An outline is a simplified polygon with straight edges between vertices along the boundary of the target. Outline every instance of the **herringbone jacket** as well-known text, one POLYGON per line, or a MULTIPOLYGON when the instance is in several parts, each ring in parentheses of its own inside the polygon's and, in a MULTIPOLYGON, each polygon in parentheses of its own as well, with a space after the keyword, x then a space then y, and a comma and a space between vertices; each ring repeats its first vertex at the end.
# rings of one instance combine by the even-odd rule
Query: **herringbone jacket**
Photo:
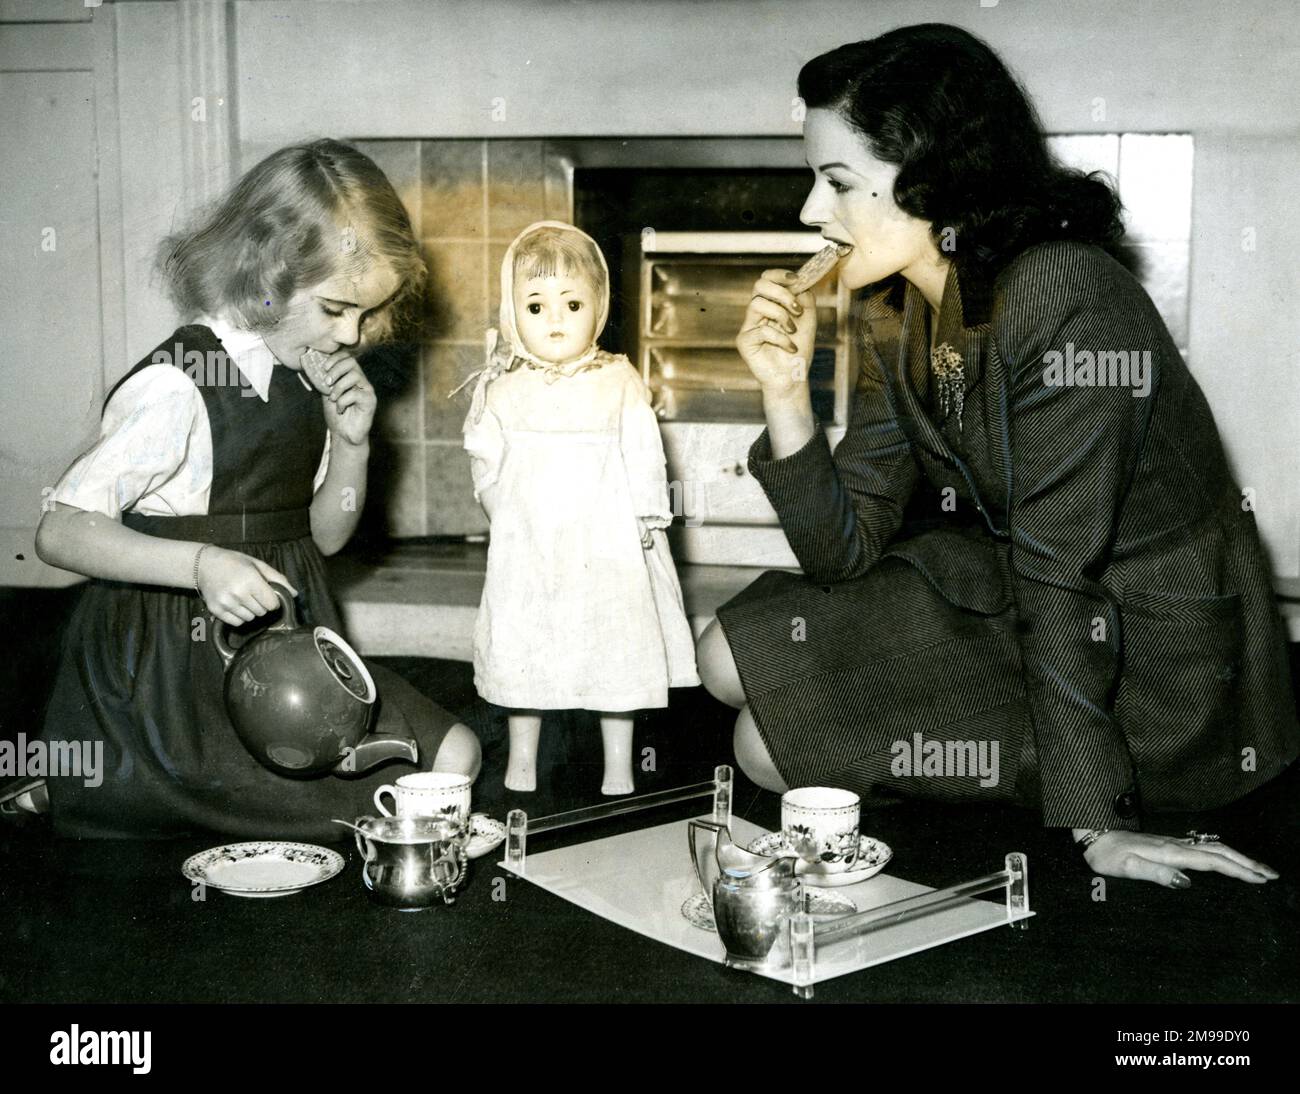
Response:
POLYGON ((1045 825, 1135 828, 1140 807, 1198 809, 1220 805, 1260 786, 1295 758, 1300 740, 1282 629, 1251 505, 1234 482, 1207 402, 1141 285, 1104 251, 1084 244, 1056 242, 1029 248, 988 284, 950 270, 933 341, 961 355, 964 405, 943 415, 932 398, 928 306, 913 286, 873 298, 865 310, 866 350, 848 431, 833 455, 821 431, 797 455, 773 461, 766 433, 755 444, 750 461, 804 570, 817 583, 840 583, 861 575, 886 555, 909 560, 952 603, 975 613, 1015 612, 1026 694, 1032 718, 1045 825), (918 514, 928 534, 912 535, 918 514))

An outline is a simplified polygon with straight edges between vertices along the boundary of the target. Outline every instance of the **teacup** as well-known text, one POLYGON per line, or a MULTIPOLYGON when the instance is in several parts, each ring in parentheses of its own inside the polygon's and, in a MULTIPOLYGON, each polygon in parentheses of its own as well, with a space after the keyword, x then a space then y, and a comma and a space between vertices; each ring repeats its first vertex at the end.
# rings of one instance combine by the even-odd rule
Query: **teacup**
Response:
POLYGON ((374 792, 374 805, 385 816, 416 816, 454 819, 459 826, 464 827, 469 823, 471 799, 471 779, 467 776, 453 773, 433 772, 419 772, 400 776, 395 783, 382 786, 374 792), (390 811, 385 805, 383 799, 386 794, 392 797, 394 809, 390 811))
POLYGON ((786 843, 808 861, 817 861, 816 871, 820 873, 837 873, 851 869, 859 853, 860 798, 855 792, 827 787, 804 787, 789 790, 782 796, 781 823, 786 843))

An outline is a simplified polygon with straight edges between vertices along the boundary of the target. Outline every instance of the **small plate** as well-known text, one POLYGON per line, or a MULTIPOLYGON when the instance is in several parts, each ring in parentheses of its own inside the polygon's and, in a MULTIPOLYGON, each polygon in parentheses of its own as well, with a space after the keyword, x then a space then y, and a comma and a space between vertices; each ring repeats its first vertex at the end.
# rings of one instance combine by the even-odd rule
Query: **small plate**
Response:
MULTIPOLYGON (((836 894, 806 891, 808 912, 815 917, 836 917, 854 913, 858 910, 856 904, 849 898, 836 894)), ((681 913, 693 926, 716 934, 716 927, 710 901, 704 892, 698 892, 681 905, 681 913)))
POLYGON ((503 823, 484 814, 472 814, 471 819, 471 835, 466 847, 467 858, 474 859, 489 853, 504 841, 506 834, 506 827, 503 823))
POLYGON ((221 845, 192 856, 182 864, 182 873, 187 878, 235 896, 258 898, 286 896, 330 879, 343 870, 344 858, 335 851, 317 845, 279 841, 260 841, 221 845))
MULTIPOLYGON (((820 864, 809 864, 801 860, 796 864, 796 875, 801 877, 811 887, 835 887, 851 885, 865 880, 880 872, 892 858, 892 850, 885 844, 866 835, 860 835, 859 853, 852 869, 836 872, 825 872, 820 864)), ((792 853, 782 831, 765 834, 752 841, 748 848, 751 853, 767 855, 778 855, 787 852, 792 853)))

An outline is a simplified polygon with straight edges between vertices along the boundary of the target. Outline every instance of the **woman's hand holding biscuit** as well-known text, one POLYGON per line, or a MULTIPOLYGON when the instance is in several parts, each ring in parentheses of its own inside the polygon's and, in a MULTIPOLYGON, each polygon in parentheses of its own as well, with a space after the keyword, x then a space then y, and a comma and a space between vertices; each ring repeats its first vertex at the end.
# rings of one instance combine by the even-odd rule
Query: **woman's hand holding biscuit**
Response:
POLYGON ((784 269, 768 269, 755 283, 752 297, 735 345, 765 394, 781 394, 807 384, 809 368, 812 357, 817 321, 814 297, 810 290, 796 296, 788 286, 796 277, 792 271, 784 269))

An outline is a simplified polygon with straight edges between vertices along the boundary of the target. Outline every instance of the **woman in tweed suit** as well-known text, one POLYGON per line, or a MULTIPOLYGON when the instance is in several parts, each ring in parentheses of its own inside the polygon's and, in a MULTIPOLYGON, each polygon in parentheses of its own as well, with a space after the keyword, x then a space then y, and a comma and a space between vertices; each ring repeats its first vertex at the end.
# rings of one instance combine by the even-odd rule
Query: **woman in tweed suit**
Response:
POLYGON ((1145 291, 1105 250, 1122 235, 1117 198, 1105 183, 1053 163, 1031 105, 993 51, 953 26, 907 27, 815 58, 800 73, 806 147, 815 180, 801 217, 828 239, 853 246, 839 273, 851 288, 875 287, 862 304, 863 363, 848 431, 833 456, 812 411, 806 375, 817 323, 812 293, 792 294, 790 271, 770 270, 759 280, 736 345, 762 388, 767 428, 750 451, 749 465, 770 498, 805 575, 770 571, 726 605, 700 643, 701 673, 713 694, 741 709, 734 740, 739 764, 762 786, 837 784, 871 797, 1007 800, 1039 808, 1044 825, 1071 828, 1093 870, 1186 888, 1190 868, 1262 883, 1277 873, 1221 843, 1191 843, 1140 831, 1144 811, 1210 809, 1259 788, 1296 758, 1299 738, 1281 627, 1251 508, 1232 479, 1210 410, 1145 291))

